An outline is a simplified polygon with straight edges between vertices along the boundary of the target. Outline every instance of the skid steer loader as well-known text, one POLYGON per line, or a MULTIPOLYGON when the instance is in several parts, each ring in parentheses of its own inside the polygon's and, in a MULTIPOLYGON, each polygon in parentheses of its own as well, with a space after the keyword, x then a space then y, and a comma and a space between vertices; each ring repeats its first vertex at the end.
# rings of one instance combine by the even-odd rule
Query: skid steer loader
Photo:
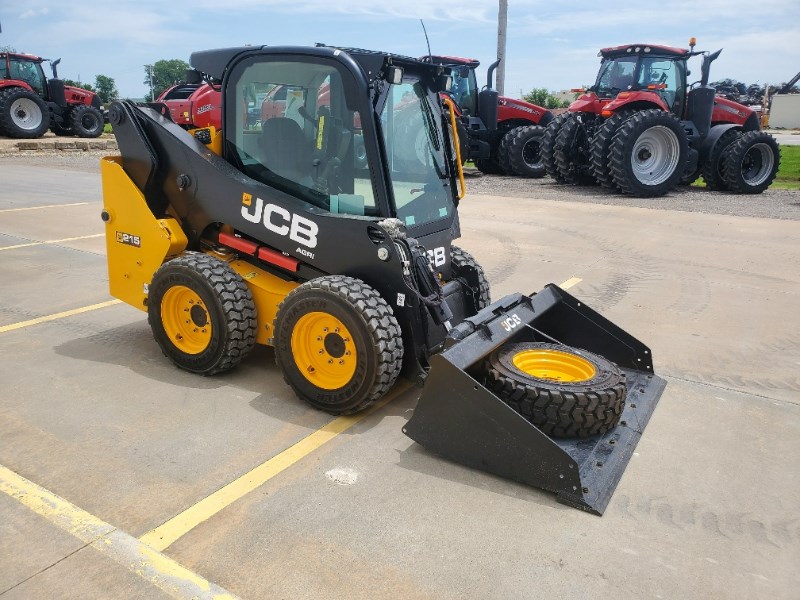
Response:
POLYGON ((359 411, 381 398, 401 375, 423 386, 419 404, 404 431, 413 439, 443 457, 558 493, 558 500, 601 515, 665 386, 655 374, 648 348, 553 284, 533 295, 514 294, 490 304, 489 283, 473 256, 451 244, 460 234, 457 208, 463 189, 453 106, 442 106, 439 93, 448 87, 449 68, 380 52, 319 46, 306 48, 264 46, 194 52, 190 61, 198 76, 222 90, 222 126, 187 130, 172 122, 165 106, 115 102, 109 113, 121 154, 101 161, 110 294, 144 311, 162 352, 180 368, 207 376, 234 368, 257 343, 271 345, 284 379, 301 399, 334 415, 359 411), (283 109, 254 128, 248 123, 246 99, 280 84, 288 89, 283 109), (358 160, 353 146, 356 128, 363 139, 367 161, 358 160))

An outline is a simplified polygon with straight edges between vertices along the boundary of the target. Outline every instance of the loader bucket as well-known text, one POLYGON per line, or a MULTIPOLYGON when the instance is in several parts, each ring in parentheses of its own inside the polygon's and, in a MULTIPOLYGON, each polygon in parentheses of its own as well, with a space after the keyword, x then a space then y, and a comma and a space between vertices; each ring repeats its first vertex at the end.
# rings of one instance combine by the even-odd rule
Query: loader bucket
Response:
POLYGON ((402 431, 431 452, 461 464, 556 493, 557 501, 602 516, 667 383, 654 374, 649 348, 554 284, 549 284, 541 292, 529 296, 514 294, 497 301, 451 331, 444 351, 432 358, 431 367, 415 412, 402 431), (509 342, 533 342, 554 341, 591 352, 615 363, 626 376, 627 390, 624 409, 617 425, 603 434, 581 439, 549 437, 485 387, 485 362, 490 353, 509 342))

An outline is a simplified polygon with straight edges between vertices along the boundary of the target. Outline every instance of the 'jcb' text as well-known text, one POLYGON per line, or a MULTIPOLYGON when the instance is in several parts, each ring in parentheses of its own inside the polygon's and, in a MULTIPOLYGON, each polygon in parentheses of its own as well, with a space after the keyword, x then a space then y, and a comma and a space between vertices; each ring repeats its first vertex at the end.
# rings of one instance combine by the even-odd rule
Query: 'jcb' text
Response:
POLYGON ((315 248, 317 244, 318 225, 314 222, 297 214, 292 213, 284 208, 271 203, 264 204, 263 200, 257 197, 254 203, 249 194, 245 194, 241 211, 242 217, 248 221, 254 223, 262 222, 268 230, 283 236, 288 236, 291 240, 309 248, 315 248))

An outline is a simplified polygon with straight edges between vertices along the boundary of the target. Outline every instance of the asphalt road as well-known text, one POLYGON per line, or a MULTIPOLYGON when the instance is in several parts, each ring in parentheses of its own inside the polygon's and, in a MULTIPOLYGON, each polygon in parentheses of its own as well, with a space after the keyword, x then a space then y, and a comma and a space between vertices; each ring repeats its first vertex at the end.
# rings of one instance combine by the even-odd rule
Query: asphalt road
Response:
POLYGON ((177 370, 160 354, 143 312, 108 300, 97 156, 66 157, 0 157, 0 382, 0 598, 208 597, 227 592, 246 598, 727 598, 797 598, 800 537, 796 498, 800 497, 800 345, 800 268, 800 192, 773 192, 746 199, 693 190, 646 202, 546 183, 474 177, 461 207, 462 245, 485 266, 495 299, 514 291, 533 292, 547 283, 581 279, 569 292, 648 344, 667 388, 603 518, 558 505, 552 495, 441 460, 414 444, 400 430, 413 411, 419 390, 399 384, 389 402, 336 436, 315 437, 333 418, 305 406, 282 381, 270 348, 259 348, 232 373, 207 379, 177 370), (317 441, 266 479, 264 475, 288 447, 311 437, 317 441))

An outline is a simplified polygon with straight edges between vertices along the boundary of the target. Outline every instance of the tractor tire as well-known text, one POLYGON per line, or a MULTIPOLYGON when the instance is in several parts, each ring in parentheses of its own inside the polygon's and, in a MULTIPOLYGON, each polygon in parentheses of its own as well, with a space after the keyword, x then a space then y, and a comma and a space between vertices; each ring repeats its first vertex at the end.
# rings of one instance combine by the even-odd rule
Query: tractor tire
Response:
POLYGON ((460 279, 464 281, 466 290, 472 294, 473 311, 467 316, 472 316, 487 306, 491 303, 490 286, 483 269, 471 254, 456 246, 451 245, 451 265, 454 279, 460 279))
POLYGON ((555 157, 555 145, 557 137, 561 127, 571 113, 563 113, 553 118, 547 125, 544 132, 540 146, 540 151, 543 165, 544 165, 546 174, 559 183, 564 183, 563 177, 561 176, 556 164, 555 157))
POLYGON ((688 138, 678 119, 673 114, 657 109, 649 109, 635 113, 620 126, 613 138, 609 155, 609 162, 615 183, 623 193, 641 197, 653 197, 662 196, 677 187, 684 172, 688 155, 688 138))
POLYGON ((546 172, 541 155, 541 142, 545 131, 543 127, 536 125, 530 125, 512 129, 502 139, 500 147, 506 159, 507 169, 502 161, 501 163, 509 174, 527 178, 541 178, 545 176, 546 172))
POLYGON ((769 187, 776 175, 780 164, 780 149, 774 138, 766 132, 760 131, 751 131, 741 135, 727 147, 722 156, 722 170, 725 182, 729 190, 735 193, 746 194, 759 194, 769 187))
POLYGON ((279 307, 274 326, 276 360, 285 380, 299 397, 315 407, 335 415, 351 414, 362 410, 381 398, 395 382, 402 366, 403 348, 401 330, 391 308, 378 292, 361 280, 345 276, 333 275, 313 279, 301 285, 288 294, 279 307))
POLYGON ((626 119, 631 115, 631 111, 624 111, 614 114, 605 120, 595 133, 591 141, 591 171, 596 180, 600 183, 602 187, 610 189, 617 189, 609 165, 609 155, 614 134, 626 119))
POLYGON ((573 184, 589 184, 595 182, 591 172, 590 153, 590 142, 586 130, 577 113, 567 113, 570 115, 563 123, 559 130, 554 147, 554 155, 557 168, 563 182, 573 184))
POLYGON ((722 170, 722 155, 725 149, 735 140, 741 135, 741 131, 736 129, 729 129, 722 134, 712 149, 707 160, 703 163, 701 173, 707 188, 716 191, 727 191, 727 185, 724 180, 722 170))
POLYGON ((485 174, 496 175, 505 175, 505 171, 495 162, 491 159, 475 159, 474 163, 477 169, 481 172, 485 174))
POLYGON ((20 139, 34 139, 42 137, 50 126, 50 114, 46 103, 36 94, 20 87, 13 87, 0 92, 0 130, 8 137, 20 139))
POLYGON ((205 376, 231 370, 254 348, 257 327, 256 310, 251 293, 243 279, 225 262, 202 253, 191 252, 166 262, 157 270, 149 287, 148 302, 148 320, 154 336, 164 354, 182 369, 205 376))
POLYGON ((104 125, 103 113, 98 109, 92 106, 86 105, 77 105, 70 110, 68 118, 72 134, 84 138, 94 138, 98 137, 103 133, 104 125))
POLYGON ((583 438, 604 433, 617 424, 623 411, 627 386, 624 374, 612 362, 592 353, 558 344, 529 342, 506 344, 491 353, 485 366, 487 387, 520 415, 548 435, 555 437, 576 437, 583 438))

